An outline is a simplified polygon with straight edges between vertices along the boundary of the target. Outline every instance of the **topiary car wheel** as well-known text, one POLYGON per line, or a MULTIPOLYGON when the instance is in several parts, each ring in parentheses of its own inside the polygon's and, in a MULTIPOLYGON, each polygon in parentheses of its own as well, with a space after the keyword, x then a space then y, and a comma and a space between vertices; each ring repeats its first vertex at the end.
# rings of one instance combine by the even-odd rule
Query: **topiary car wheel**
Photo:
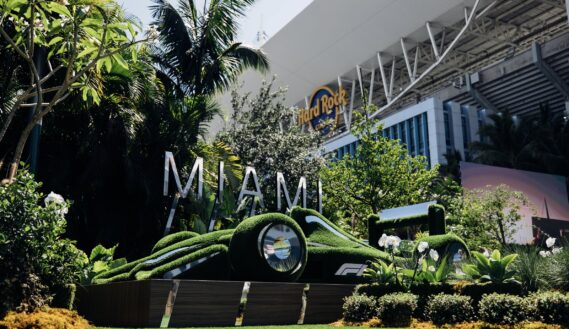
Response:
POLYGON ((304 270, 307 260, 307 250, 306 239, 300 227, 294 220, 287 216, 279 213, 270 213, 252 217, 245 220, 237 226, 229 244, 229 257, 234 279, 257 281, 296 281, 304 270))

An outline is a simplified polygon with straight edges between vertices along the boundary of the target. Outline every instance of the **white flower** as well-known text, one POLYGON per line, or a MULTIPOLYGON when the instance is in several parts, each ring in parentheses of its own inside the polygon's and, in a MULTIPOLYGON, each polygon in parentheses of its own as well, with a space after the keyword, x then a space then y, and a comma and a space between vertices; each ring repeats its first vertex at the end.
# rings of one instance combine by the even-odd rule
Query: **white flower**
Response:
POLYGON ((386 246, 387 236, 386 234, 383 234, 380 239, 379 238, 378 244, 380 247, 384 247, 386 246))
POLYGON ((395 236, 389 236, 386 241, 386 247, 389 247, 398 248, 400 244, 401 240, 399 237, 395 236))
POLYGON ((64 198, 60 195, 52 191, 52 192, 49 193, 44 200, 45 205, 48 205, 48 203, 53 202, 57 204, 61 204, 65 202, 64 198))
POLYGON ((15 18, 11 16, 7 19, 10 21, 13 21, 14 19, 15 18))
POLYGON ((432 265, 431 264, 428 268, 428 271, 433 272, 437 271, 436 270, 434 266, 432 265))
POLYGON ((551 256, 551 252, 549 251, 545 251, 543 250, 539 252, 540 256, 544 257, 548 257, 551 256))
POLYGON ((455 273, 460 276, 466 275, 465 274, 460 268, 456 268, 455 273))
POLYGON ((159 38, 160 34, 158 30, 155 25, 150 25, 148 31, 147 30, 148 39, 151 40, 156 40, 159 38))
POLYGON ((547 239, 546 240, 546 245, 548 248, 552 248, 555 244, 556 242, 556 238, 550 237, 547 239))
MULTIPOLYGON (((45 205, 48 206, 48 204, 52 203, 52 202, 58 205, 63 204, 65 203, 65 199, 60 195, 52 191, 48 194, 44 200, 45 205)), ((63 207, 57 211, 58 214, 63 215, 67 214, 69 212, 68 211, 67 207, 63 207)))
POLYGON ((552 254, 554 255, 559 254, 562 250, 564 248, 555 247, 557 248, 553 248, 551 251, 552 254))
POLYGON ((438 252, 434 249, 432 249, 429 251, 429 255, 435 262, 438 261, 439 257, 439 256, 438 252))
POLYGON ((484 250, 483 255, 488 258, 490 257, 490 254, 489 250, 485 249, 484 250))
POLYGON ((427 242, 425 241, 423 241, 419 243, 417 249, 420 252, 418 253, 422 253, 429 248, 429 246, 427 242))

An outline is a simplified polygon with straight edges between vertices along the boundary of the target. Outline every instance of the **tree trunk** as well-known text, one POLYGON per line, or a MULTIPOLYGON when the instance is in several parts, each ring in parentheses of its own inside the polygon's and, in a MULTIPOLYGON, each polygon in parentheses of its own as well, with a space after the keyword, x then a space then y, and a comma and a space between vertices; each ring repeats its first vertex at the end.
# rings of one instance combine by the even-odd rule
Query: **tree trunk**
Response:
POLYGON ((35 125, 41 118, 40 115, 38 120, 36 116, 35 118, 28 123, 24 129, 21 134, 17 145, 15 151, 13 158, 7 178, 11 183, 15 177, 18 167, 20 161, 28 138, 35 125))
POLYGON ((17 109, 19 106, 19 104, 17 103, 8 116, 0 131, 0 143, 1 143, 16 113, 17 109))

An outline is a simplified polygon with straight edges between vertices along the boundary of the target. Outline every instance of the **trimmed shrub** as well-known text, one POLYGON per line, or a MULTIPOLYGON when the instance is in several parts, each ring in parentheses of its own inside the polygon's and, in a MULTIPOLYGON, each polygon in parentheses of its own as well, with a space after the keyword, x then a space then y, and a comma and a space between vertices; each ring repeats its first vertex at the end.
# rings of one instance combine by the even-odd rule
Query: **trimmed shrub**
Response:
POLYGON ((475 318, 474 309, 472 305, 472 298, 465 296, 446 294, 439 294, 431 297, 429 300, 426 307, 426 314, 429 320, 431 320, 435 325, 459 323, 472 320, 475 318))
POLYGON ((87 320, 78 315, 76 312, 65 309, 50 308, 46 308, 41 310, 37 310, 31 313, 20 313, 10 312, 4 319, 0 321, 0 329, 31 329, 54 328, 77 329, 82 329, 91 327, 87 320))
POLYGON ((467 296, 471 297, 475 305, 477 305, 484 295, 493 293, 514 295, 517 296, 523 296, 523 287, 519 282, 497 283, 487 282, 489 283, 476 283, 468 284, 460 286, 456 285, 455 288, 457 293, 467 296))
POLYGON ((200 235, 199 233, 188 231, 181 231, 183 232, 179 232, 171 234, 170 234, 162 238, 156 243, 151 252, 152 253, 154 253, 169 246, 181 241, 193 238, 200 235))
POLYGON ((533 314, 528 300, 518 296, 503 294, 498 294, 494 293, 492 294, 484 295, 479 304, 479 312, 478 312, 480 319, 486 322, 496 324, 516 324, 527 320, 531 320, 531 314, 533 314))
POLYGON ((423 319, 427 319, 426 311, 426 307, 430 298, 434 295, 443 294, 453 294, 455 288, 451 285, 446 283, 415 283, 410 286, 409 292, 417 296, 418 298, 418 306, 415 310, 414 315, 416 318, 423 319))
POLYGON ((569 326, 569 295, 566 295, 559 292, 541 292, 528 297, 535 308, 537 317, 542 321, 546 323, 563 325, 565 326, 569 326))
POLYGON ((344 321, 351 322, 361 322, 366 321, 372 318, 377 312, 377 302, 374 298, 364 295, 355 294, 344 298, 343 311, 343 317, 344 321))
POLYGON ((417 307, 417 296, 407 293, 393 293, 395 294, 390 294, 380 297, 377 302, 377 315, 383 325, 399 327, 408 327, 411 322, 413 313, 417 307))

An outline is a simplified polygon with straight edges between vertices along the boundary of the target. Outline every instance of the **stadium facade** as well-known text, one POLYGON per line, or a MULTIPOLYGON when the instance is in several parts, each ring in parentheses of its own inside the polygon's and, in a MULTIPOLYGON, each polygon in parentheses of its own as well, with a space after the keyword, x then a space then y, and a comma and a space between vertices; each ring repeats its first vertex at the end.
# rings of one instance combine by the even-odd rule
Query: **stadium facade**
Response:
POLYGON ((464 158, 468 158, 468 144, 479 139, 478 130, 481 125, 488 124, 488 113, 507 110, 518 116, 537 115, 540 105, 547 104, 552 111, 559 113, 569 109, 569 25, 567 17, 568 7, 564 0, 350 0, 315 0, 262 47, 271 61, 271 71, 264 76, 248 71, 243 77, 242 91, 257 92, 262 80, 277 76, 276 85, 288 88, 286 102, 299 108, 299 116, 292 124, 299 124, 305 129, 318 129, 325 135, 324 152, 340 157, 355 151, 357 139, 350 131, 356 123, 355 114, 368 104, 373 105, 372 117, 378 118, 383 126, 382 135, 402 140, 411 154, 425 154, 431 164, 446 162, 445 155, 457 152, 464 158))

